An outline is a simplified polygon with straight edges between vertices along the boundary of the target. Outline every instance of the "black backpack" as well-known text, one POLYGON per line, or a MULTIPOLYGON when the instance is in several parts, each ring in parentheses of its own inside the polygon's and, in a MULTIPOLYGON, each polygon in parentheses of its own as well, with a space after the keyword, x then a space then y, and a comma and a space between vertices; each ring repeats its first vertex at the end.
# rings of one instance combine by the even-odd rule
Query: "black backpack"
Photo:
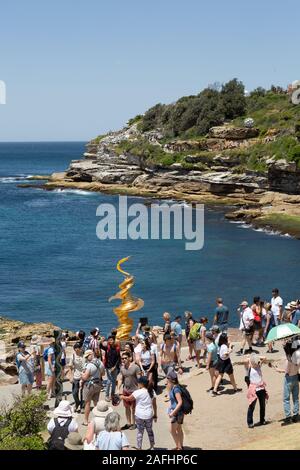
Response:
POLYGON ((68 418, 66 422, 62 425, 60 425, 57 418, 54 419, 55 427, 47 443, 48 450, 64 450, 64 443, 69 433, 68 429, 70 424, 72 420, 72 418, 68 418))
MULTIPOLYGON (((192 413, 193 407, 193 399, 192 399, 190 394, 186 387, 180 385, 177 387, 179 387, 182 398, 182 405, 181 409, 185 415, 188 414, 192 413)), ((175 394, 173 391, 175 399, 177 402, 175 394)))

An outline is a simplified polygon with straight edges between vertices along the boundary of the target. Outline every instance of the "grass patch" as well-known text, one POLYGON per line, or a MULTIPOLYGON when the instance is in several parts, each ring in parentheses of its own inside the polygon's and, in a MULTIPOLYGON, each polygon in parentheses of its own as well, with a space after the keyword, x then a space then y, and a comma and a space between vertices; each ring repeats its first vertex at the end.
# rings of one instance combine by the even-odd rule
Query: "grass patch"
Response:
POLYGON ((278 231, 282 233, 287 233, 293 236, 298 239, 300 239, 300 216, 287 215, 283 214, 274 213, 255 219, 255 226, 262 227, 268 227, 273 230, 278 231))

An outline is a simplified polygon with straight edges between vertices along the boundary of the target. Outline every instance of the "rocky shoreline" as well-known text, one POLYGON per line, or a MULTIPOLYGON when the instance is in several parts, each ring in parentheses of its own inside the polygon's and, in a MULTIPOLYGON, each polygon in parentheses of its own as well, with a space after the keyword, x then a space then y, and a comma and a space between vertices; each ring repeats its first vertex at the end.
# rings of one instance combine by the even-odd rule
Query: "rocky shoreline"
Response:
MULTIPOLYGON (((228 156, 223 150, 251 148, 259 140, 258 129, 236 128, 229 126, 212 127, 207 138, 196 141, 191 140, 183 141, 178 140, 162 145, 159 140, 161 136, 159 130, 141 134, 135 124, 119 131, 110 133, 98 142, 92 141, 87 144, 87 149, 82 160, 73 160, 65 173, 55 173, 49 176, 35 176, 30 179, 46 181, 32 186, 50 190, 61 188, 68 188, 114 194, 124 194, 148 198, 181 200, 194 203, 217 204, 231 206, 227 219, 244 221, 258 227, 264 227, 283 233, 287 233, 300 239, 300 171, 295 163, 266 156, 265 160, 268 170, 264 172, 246 170, 239 172, 240 160, 238 154, 228 156), (184 157, 184 162, 167 165, 150 162, 143 156, 134 154, 119 147, 125 144, 138 142, 145 138, 152 146, 158 146, 166 153, 173 155, 177 152, 192 152, 184 157), (199 155, 192 153, 200 149, 199 155)), ((264 139, 276 139, 276 134, 270 129, 268 134, 264 139)), ((27 187, 32 184, 22 184, 21 187, 27 187)))

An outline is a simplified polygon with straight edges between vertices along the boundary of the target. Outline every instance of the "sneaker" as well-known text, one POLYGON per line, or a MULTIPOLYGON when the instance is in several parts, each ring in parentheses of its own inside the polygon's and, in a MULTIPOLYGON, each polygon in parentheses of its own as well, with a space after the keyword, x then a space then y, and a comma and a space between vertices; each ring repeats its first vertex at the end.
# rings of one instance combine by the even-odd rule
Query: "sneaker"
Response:
POLYGON ((259 426, 267 425, 268 424, 265 420, 263 421, 258 423, 259 426))
POLYGON ((294 423, 298 422, 299 418, 299 415, 294 415, 292 418, 293 423, 294 423))
POLYGON ((254 424, 249 424, 248 427, 249 428, 251 429, 254 428, 254 424))
POLYGON ((137 428, 136 424, 134 424, 128 427, 130 428, 127 429, 131 430, 135 430, 137 428))
POLYGON ((130 429, 130 425, 126 424, 120 428, 122 429, 120 430, 125 430, 130 429))
POLYGON ((283 422, 282 421, 281 426, 285 426, 293 423, 292 419, 290 416, 289 418, 285 418, 283 422))
POLYGON ((212 387, 207 390, 205 391, 207 392, 211 392, 215 389, 212 387))

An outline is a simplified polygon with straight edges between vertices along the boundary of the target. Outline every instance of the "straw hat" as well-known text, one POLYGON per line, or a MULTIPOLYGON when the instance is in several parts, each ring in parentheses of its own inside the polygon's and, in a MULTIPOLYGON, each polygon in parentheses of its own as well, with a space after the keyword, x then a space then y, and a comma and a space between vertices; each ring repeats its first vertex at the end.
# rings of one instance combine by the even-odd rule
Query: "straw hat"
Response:
POLYGON ((101 400, 99 402, 98 400, 97 406, 93 408, 92 412, 95 417, 101 417, 105 418, 107 414, 108 414, 114 410, 110 407, 108 407, 108 405, 105 401, 101 400))
POLYGON ((90 355, 93 354, 93 350, 87 349, 89 350, 86 350, 83 356, 85 359, 90 355))
POLYGON ((71 404, 66 400, 62 400, 59 404, 57 408, 54 409, 53 414, 57 417, 72 417, 73 414, 71 404))
POLYGON ((82 450, 83 448, 83 442, 81 437, 79 433, 77 432, 70 432, 65 440, 64 444, 65 448, 69 449, 70 450, 82 450))
POLYGON ((290 305, 291 308, 297 308, 297 304, 298 305, 296 301, 291 301, 289 305, 290 305))

